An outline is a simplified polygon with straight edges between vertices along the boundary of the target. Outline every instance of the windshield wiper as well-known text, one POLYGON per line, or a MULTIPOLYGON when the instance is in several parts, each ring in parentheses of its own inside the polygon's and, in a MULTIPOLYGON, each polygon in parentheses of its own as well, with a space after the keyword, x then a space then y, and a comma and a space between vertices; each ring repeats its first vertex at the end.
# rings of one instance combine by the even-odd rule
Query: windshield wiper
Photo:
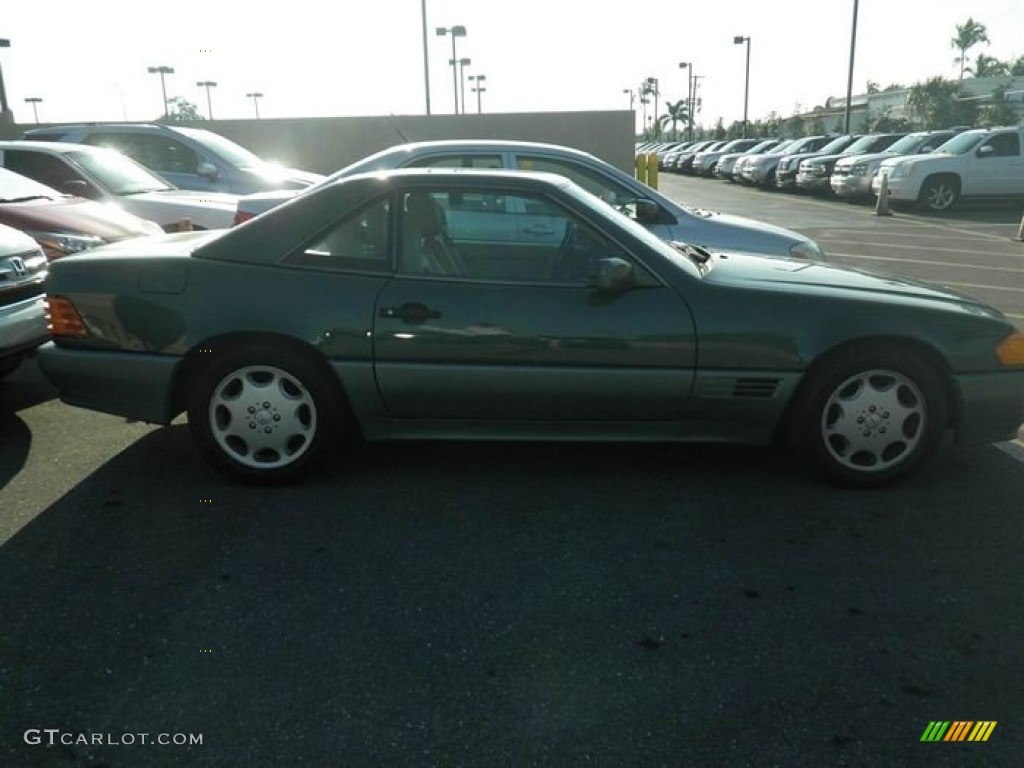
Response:
POLYGON ((712 254, 704 248, 677 241, 671 241, 671 245, 695 262, 700 265, 703 265, 712 259, 712 254))
POLYGON ((2 202, 9 203, 15 203, 28 201, 42 199, 49 200, 54 199, 50 196, 46 195, 31 195, 17 198, 3 199, 2 202))

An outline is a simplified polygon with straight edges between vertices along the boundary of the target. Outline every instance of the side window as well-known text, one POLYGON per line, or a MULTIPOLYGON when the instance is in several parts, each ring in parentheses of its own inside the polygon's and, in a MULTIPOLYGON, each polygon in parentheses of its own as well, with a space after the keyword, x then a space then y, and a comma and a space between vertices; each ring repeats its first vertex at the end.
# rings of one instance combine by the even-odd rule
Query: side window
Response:
POLYGON ((558 159, 524 154, 516 157, 516 165, 518 169, 554 173, 568 178, 579 186, 612 205, 617 206, 626 205, 636 200, 637 194, 616 180, 590 168, 558 159))
POLYGON ((464 155, 437 155, 418 159, 411 163, 408 167, 435 168, 475 168, 498 169, 504 168, 501 155, 488 155, 466 154, 464 155))
POLYGON ((992 146, 994 150, 990 157, 995 157, 1018 156, 1020 152, 1019 136, 1015 133, 1004 133, 992 137, 986 144, 992 146))
POLYGON ((477 281, 551 284, 577 286, 586 284, 594 277, 603 259, 619 258, 633 264, 639 285, 656 284, 654 278, 623 249, 558 202, 544 196, 504 192, 499 189, 453 189, 409 192, 402 196, 399 213, 401 237, 398 258, 398 271, 406 275, 447 277, 477 281), (455 203, 472 199, 502 199, 503 211, 469 210, 455 203))
POLYGON ((65 182, 73 180, 80 180, 81 176, 70 166, 58 158, 45 153, 15 150, 6 150, 4 154, 4 166, 10 170, 62 191, 61 187, 65 182))
POLYGON ((389 252, 390 204, 388 198, 382 198, 350 215, 319 236, 315 240, 286 258, 284 264, 342 271, 354 271, 378 273, 391 273, 391 268, 389 252))

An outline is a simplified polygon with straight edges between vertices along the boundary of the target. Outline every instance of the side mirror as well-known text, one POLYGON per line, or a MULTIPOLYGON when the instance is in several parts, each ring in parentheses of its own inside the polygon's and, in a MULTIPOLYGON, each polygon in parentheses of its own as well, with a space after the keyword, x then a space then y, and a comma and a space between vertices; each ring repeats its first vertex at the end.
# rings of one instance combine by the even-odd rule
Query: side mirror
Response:
POLYGON ((201 162, 196 166, 196 171, 199 176, 205 177, 211 179, 216 179, 219 175, 219 171, 214 164, 207 162, 201 162))
POLYGON ((979 148, 976 153, 976 156, 980 158, 989 156, 993 154, 995 149, 992 145, 986 145, 979 148))
POLYGON ((60 190, 70 195, 76 196, 92 200, 98 200, 102 197, 98 191, 85 181, 80 179, 72 179, 61 182, 60 186, 60 190))
POLYGON ((659 222, 661 218, 661 209, 659 205, 652 200, 641 198, 636 201, 635 216, 638 222, 644 224, 651 224, 659 222))
POLYGON ((590 281, 590 286, 598 290, 611 292, 623 290, 633 285, 634 271, 632 264, 622 258, 612 257, 599 259, 597 263, 598 267, 597 271, 590 281))

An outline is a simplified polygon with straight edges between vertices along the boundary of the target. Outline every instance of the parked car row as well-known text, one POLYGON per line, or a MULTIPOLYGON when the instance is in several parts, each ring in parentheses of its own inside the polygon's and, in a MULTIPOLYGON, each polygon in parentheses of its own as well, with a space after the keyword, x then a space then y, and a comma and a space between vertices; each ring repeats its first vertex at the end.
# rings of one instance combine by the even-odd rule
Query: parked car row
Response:
MULTIPOLYGON (((68 404, 156 423, 168 423, 184 410, 199 451, 218 471, 246 483, 295 482, 323 464, 341 433, 354 430, 369 439, 691 440, 792 445, 835 483, 870 488, 897 481, 917 469, 951 429, 962 443, 1008 439, 1024 420, 1024 335, 993 307, 938 287, 825 264, 818 244, 794 232, 677 203, 592 155, 563 147, 512 141, 441 141, 402 145, 371 155, 300 191, 265 192, 236 199, 238 225, 232 229, 149 235, 56 255, 49 265, 39 241, 0 229, 0 374, 38 344, 40 368, 68 404)), ((0 166, 25 153, 62 161, 85 178, 57 179, 58 189, 75 190, 116 166, 115 179, 145 181, 125 157, 104 147, 28 141, 0 144, 0 166)), ((730 146, 757 159, 772 156, 764 141, 730 146)), ((144 183, 127 198, 174 189, 147 190, 144 183)))
MULTIPOLYGON (((962 127, 934 131, 812 136, 788 141, 782 140, 677 143, 667 150, 659 163, 665 170, 719 178, 772 190, 784 190, 867 199, 879 194, 882 178, 886 179, 889 197, 894 204, 917 204, 936 213, 950 209, 960 198, 977 199, 1024 198, 1024 127, 968 129, 962 127), (748 143, 746 150, 740 142, 748 143)), ((639 147, 637 151, 652 151, 646 147, 639 147)))

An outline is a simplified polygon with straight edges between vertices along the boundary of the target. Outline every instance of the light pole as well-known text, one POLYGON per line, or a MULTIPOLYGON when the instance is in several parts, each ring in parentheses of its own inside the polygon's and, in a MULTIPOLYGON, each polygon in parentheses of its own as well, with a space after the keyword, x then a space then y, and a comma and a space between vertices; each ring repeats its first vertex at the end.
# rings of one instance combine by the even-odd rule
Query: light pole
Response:
POLYGON ((38 104, 43 102, 43 99, 39 97, 25 97, 24 102, 32 104, 33 111, 35 124, 39 125, 39 120, 37 106, 38 104))
POLYGON ((707 76, 700 76, 693 74, 691 78, 692 84, 692 93, 690 119, 690 133, 691 139, 693 134, 694 117, 699 108, 700 100, 698 95, 699 79, 703 79, 707 76))
POLYGON ((481 93, 487 90, 482 83, 486 80, 486 75, 480 74, 482 75, 471 75, 467 77, 471 81, 475 81, 475 85, 471 90, 477 94, 478 114, 482 114, 481 93))
POLYGON ((426 115, 431 115, 430 96, 430 89, 429 68, 427 23, 426 0, 421 0, 422 36, 422 41, 424 72, 425 93, 426 115))
POLYGON ((455 114, 459 114, 459 100, 458 73, 456 68, 458 59, 456 49, 456 37, 465 37, 467 33, 465 26, 454 26, 450 27, 436 27, 436 36, 444 36, 450 34, 452 39, 452 57, 450 61, 453 68, 453 90, 455 106, 455 114))
POLYGON ((747 138, 748 116, 749 80, 750 76, 750 54, 751 38, 748 36, 734 36, 733 40, 734 44, 741 44, 746 43, 746 71, 744 101, 744 112, 742 138, 747 138))
POLYGON ((687 93, 687 116, 688 122, 687 137, 688 141, 692 141, 692 124, 693 96, 692 63, 688 62, 679 62, 679 68, 688 68, 687 79, 688 84, 687 93))
POLYGON ((854 0, 851 36, 848 79, 844 123, 844 133, 849 135, 850 131, 851 111, 852 91, 857 24, 858 10, 859 0, 854 0))
MULTIPOLYGON (((2 66, 0 66, 0 123, 9 111, 2 72, 2 66)), ((10 47, 10 39, 0 38, 0 48, 6 48, 10 47)))
POLYGON ((458 73, 459 89, 456 114, 465 114, 465 107, 464 86, 465 82, 464 73, 464 68, 472 63, 470 58, 463 57, 456 62, 454 59, 449 62, 453 67, 458 64, 458 73), (461 102, 461 109, 458 107, 461 102))
POLYGON ((258 121, 260 119, 258 103, 258 99, 262 98, 264 94, 260 92, 250 92, 246 94, 247 98, 252 98, 253 100, 255 112, 255 116, 258 121))
POLYGON ((217 82, 208 80, 204 81, 195 82, 197 87, 201 87, 206 89, 206 93, 208 105, 208 110, 209 120, 213 121, 212 103, 210 93, 210 87, 217 87, 217 82))
POLYGON ((654 96, 654 104, 653 127, 654 137, 657 139, 659 135, 658 108, 659 88, 659 82, 657 78, 652 77, 648 77, 646 81, 647 84, 654 96))
POLYGON ((174 73, 175 72, 174 68, 167 66, 155 66, 151 67, 148 67, 148 72, 152 74, 159 74, 161 83, 164 112, 164 116, 168 115, 169 111, 165 81, 165 75, 174 73))

